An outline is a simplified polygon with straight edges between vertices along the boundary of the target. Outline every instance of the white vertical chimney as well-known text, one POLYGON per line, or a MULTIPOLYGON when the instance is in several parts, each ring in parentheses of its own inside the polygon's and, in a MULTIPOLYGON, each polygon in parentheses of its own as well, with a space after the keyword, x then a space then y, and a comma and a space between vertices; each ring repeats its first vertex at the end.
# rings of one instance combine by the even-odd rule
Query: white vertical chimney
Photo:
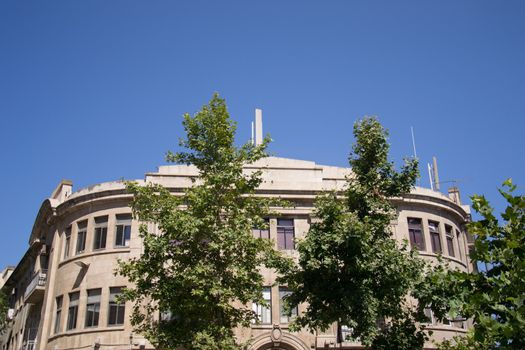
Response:
POLYGON ((256 109, 255 112, 255 145, 259 145, 262 144, 263 140, 262 120, 262 110, 260 109, 256 109))

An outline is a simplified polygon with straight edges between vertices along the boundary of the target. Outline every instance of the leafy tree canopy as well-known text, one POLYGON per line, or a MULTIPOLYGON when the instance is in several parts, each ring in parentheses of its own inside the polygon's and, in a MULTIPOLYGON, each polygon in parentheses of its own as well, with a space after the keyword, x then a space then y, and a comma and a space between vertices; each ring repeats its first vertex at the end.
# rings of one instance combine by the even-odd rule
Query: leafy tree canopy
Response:
POLYGON ((306 311, 296 319, 295 328, 325 329, 335 322, 351 327, 353 337, 359 338, 362 343, 377 349, 421 349, 427 336, 416 322, 423 317, 421 310, 411 306, 407 299, 416 284, 423 280, 424 263, 418 258, 416 253, 407 249, 406 242, 402 247, 392 236, 391 223, 396 217, 396 211, 389 199, 407 193, 414 185, 417 174, 417 159, 406 160, 400 172, 396 171, 393 164, 388 161, 389 146, 387 140, 387 132, 375 118, 367 117, 354 124, 355 143, 348 159, 353 172, 347 179, 347 186, 343 193, 329 193, 320 196, 317 200, 313 223, 305 239, 299 242, 297 246, 300 256, 297 267, 282 279, 294 293, 287 300, 290 307, 303 303, 308 303, 306 311))
POLYGON ((481 220, 468 224, 468 230, 475 238, 471 259, 483 267, 478 273, 449 272, 440 284, 442 288, 439 292, 434 291, 434 295, 444 295, 454 290, 453 303, 442 305, 442 309, 448 311, 452 305, 452 311, 474 320, 474 326, 466 338, 457 338, 453 341, 445 342, 441 345, 442 349, 468 350, 511 349, 525 349, 525 195, 514 195, 516 188, 510 179, 504 182, 504 188, 499 191, 508 204, 502 215, 503 223, 493 214, 493 209, 483 195, 472 196, 473 208, 482 216, 481 220))
POLYGON ((7 316, 9 307, 8 300, 7 296, 4 290, 0 290, 0 334, 2 334, 7 324, 7 316))
POLYGON ((254 301, 264 304, 262 293, 263 280, 259 272, 260 266, 277 267, 287 263, 274 249, 268 240, 252 237, 252 227, 264 227, 271 201, 254 195, 261 181, 261 172, 243 173, 243 166, 265 157, 268 138, 259 146, 246 144, 239 148, 234 145, 235 125, 228 113, 225 102, 217 94, 194 116, 184 115, 183 125, 187 136, 178 142, 186 151, 167 154, 168 161, 196 166, 200 174, 193 186, 185 190, 184 195, 174 195, 167 189, 155 184, 139 185, 133 182, 126 185, 134 197, 131 205, 135 217, 141 221, 140 234, 143 241, 144 251, 141 257, 120 263, 119 272, 128 278, 132 285, 125 293, 125 298, 135 302, 131 320, 136 329, 143 334, 159 349, 176 349, 181 347, 191 350, 224 350, 241 348, 234 337, 233 330, 238 325, 248 326, 255 314, 246 306, 254 301), (160 233, 152 233, 146 223, 154 224, 160 233), (159 322, 155 319, 159 312, 163 315, 159 322))

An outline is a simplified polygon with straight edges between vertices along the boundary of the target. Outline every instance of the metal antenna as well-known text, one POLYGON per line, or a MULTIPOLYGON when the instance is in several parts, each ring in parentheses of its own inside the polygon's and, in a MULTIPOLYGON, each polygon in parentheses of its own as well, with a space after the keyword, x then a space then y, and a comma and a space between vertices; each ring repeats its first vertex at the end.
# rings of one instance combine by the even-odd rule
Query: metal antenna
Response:
MULTIPOLYGON (((412 125, 411 127, 411 132, 413 147, 414 155, 414 157, 417 161, 417 154, 415 140, 414 131, 412 125)), ((422 177, 418 176, 417 182, 420 187, 421 184, 421 178, 422 177)), ((418 163, 418 167, 419 169, 419 165, 418 163)))
POLYGON ((427 163, 427 165, 429 177, 430 186, 431 190, 434 190, 433 181, 432 168, 430 164, 431 163, 427 163))
POLYGON ((414 158, 418 159, 417 158, 417 154, 415 140, 413 127, 411 125, 411 131, 413 147, 414 154, 414 158))

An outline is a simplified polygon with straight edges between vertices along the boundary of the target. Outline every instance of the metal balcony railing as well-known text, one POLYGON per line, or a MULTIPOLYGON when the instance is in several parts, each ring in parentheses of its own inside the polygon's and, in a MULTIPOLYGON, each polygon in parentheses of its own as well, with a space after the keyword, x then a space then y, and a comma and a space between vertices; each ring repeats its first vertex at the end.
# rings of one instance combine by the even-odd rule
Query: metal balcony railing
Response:
POLYGON ((32 340, 34 341, 27 341, 24 347, 23 346, 23 350, 32 350, 36 349, 36 341, 32 340))
POLYGON ((24 297, 26 300, 37 287, 42 287, 46 285, 47 277, 47 270, 42 269, 37 272, 36 272, 31 281, 27 287, 25 293, 24 292, 24 297))

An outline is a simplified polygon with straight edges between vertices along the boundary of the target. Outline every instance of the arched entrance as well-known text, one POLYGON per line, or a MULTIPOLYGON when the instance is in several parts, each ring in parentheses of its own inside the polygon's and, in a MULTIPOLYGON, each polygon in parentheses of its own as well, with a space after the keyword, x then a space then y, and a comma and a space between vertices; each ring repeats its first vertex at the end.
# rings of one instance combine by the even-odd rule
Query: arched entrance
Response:
POLYGON ((296 336, 285 331, 283 331, 279 326, 274 326, 274 328, 270 331, 260 335, 254 339, 249 349, 252 350, 310 350, 309 346, 302 340, 296 336))

